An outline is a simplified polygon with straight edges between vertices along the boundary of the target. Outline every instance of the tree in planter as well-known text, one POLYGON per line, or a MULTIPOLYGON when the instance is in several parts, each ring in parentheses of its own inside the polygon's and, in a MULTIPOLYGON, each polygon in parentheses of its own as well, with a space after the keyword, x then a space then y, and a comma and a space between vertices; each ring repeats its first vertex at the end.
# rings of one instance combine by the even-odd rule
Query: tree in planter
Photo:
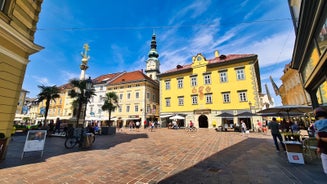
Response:
MULTIPOLYGON (((75 98, 75 99, 72 103, 73 108, 77 118, 76 125, 77 128, 78 126, 79 119, 81 114, 80 114, 83 107, 83 104, 87 104, 89 101, 91 97, 96 95, 95 92, 94 88, 91 87, 91 89, 87 89, 87 84, 88 80, 92 80, 90 78, 86 80, 71 79, 70 83, 73 87, 73 88, 68 94, 71 98, 75 98)), ((84 110, 83 118, 86 114, 86 110, 84 110)))
POLYGON ((104 99, 104 103, 102 107, 103 112, 104 111, 108 111, 109 115, 109 121, 108 126, 111 126, 111 112, 115 110, 119 105, 118 104, 118 97, 115 92, 108 92, 107 94, 106 92, 106 97, 104 99))
POLYGON ((44 123, 46 123, 46 120, 48 115, 48 111, 50 106, 50 102, 53 100, 55 103, 55 99, 60 97, 59 92, 60 94, 60 89, 54 85, 55 86, 50 86, 38 85, 38 86, 41 90, 41 91, 37 96, 38 100, 37 101, 38 103, 44 101, 42 100, 46 100, 45 112, 44 123))

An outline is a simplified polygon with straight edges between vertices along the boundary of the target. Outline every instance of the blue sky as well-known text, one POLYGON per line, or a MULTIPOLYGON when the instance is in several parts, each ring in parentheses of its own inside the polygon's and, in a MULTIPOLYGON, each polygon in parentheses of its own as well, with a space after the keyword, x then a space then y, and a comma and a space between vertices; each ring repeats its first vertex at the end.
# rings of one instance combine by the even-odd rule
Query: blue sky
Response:
POLYGON ((30 57, 30 62, 27 67, 23 88, 29 91, 28 97, 35 97, 40 91, 37 85, 55 85, 59 86, 66 83, 73 78, 79 78, 80 73, 81 55, 84 43, 88 43, 90 47, 87 75, 93 78, 105 74, 123 71, 131 71, 145 69, 147 56, 150 49, 150 43, 153 30, 157 36, 157 48, 161 65, 159 70, 163 72, 172 68, 179 64, 188 64, 192 62, 192 57, 199 53, 210 59, 214 57, 214 51, 218 50, 221 54, 258 54, 263 93, 267 93, 263 85, 268 84, 269 90, 275 101, 275 105, 281 105, 280 97, 275 95, 269 80, 270 74, 279 87, 281 83, 280 78, 282 76, 284 66, 291 61, 295 35, 287 1, 283 0, 235 0, 231 1, 215 0, 127 0, 123 1, 107 0, 83 1, 51 0, 43 2, 35 37, 35 43, 46 48, 30 57))

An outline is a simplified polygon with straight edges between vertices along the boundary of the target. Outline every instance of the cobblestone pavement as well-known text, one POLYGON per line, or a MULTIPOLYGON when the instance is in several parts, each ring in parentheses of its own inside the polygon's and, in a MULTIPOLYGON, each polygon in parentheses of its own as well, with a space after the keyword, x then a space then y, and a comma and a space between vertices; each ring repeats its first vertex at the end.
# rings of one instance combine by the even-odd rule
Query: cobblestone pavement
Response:
POLYGON ((326 183, 327 177, 322 170, 320 159, 311 160, 304 165, 288 163, 285 152, 276 153, 271 136, 257 133, 250 133, 247 137, 235 132, 217 132, 212 129, 200 129, 196 132, 188 133, 183 130, 170 130, 162 128, 152 132, 142 129, 135 131, 125 130, 114 135, 106 135, 96 136, 96 140, 91 149, 81 150, 77 148, 69 150, 64 148, 64 138, 56 137, 50 137, 46 139, 43 157, 40 159, 40 152, 34 152, 26 153, 23 159, 20 159, 26 136, 15 136, 9 146, 6 160, 0 162, 0 183, 20 183, 67 183, 71 184, 96 183, 134 183, 138 184, 149 183, 169 183, 173 184, 184 183, 190 184, 233 183, 262 183, 266 184, 275 183, 326 183))

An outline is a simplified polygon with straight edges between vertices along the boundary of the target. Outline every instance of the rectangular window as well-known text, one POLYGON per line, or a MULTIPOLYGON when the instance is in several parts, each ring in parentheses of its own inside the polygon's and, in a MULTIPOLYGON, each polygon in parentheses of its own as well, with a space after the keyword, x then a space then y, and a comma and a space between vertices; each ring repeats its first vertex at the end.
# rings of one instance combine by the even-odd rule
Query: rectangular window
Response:
POLYGON ((234 69, 236 70, 236 74, 237 80, 244 80, 245 78, 244 68, 237 68, 239 69, 234 69))
POLYGON ((178 84, 177 88, 181 89, 182 87, 183 89, 183 79, 181 78, 179 79, 177 79, 178 84))
POLYGON ((4 6, 5 0, 0 0, 0 10, 1 12, 4 8, 4 6))
POLYGON ((220 82, 223 83, 227 82, 227 71, 221 71, 219 72, 220 78, 220 82))
POLYGON ((126 107, 126 112, 130 112, 130 106, 128 104, 126 107))
POLYGON ((123 98, 123 94, 120 94, 120 97, 119 97, 121 101, 123 98))
POLYGON ((192 76, 191 79, 191 85, 192 87, 197 86, 197 76, 192 76))
POLYGON ((170 89, 170 81, 165 81, 165 89, 168 90, 170 89))
POLYGON ((206 100, 207 105, 208 104, 212 104, 212 94, 205 94, 206 100))
POLYGON ((222 92, 223 99, 223 103, 230 103, 230 93, 228 92, 224 92, 223 94, 222 92))
POLYGON ((0 11, 4 11, 6 0, 0 0, 0 11))
POLYGON ((121 105, 118 107, 118 111, 121 112, 122 112, 122 105, 121 105))
POLYGON ((139 110, 138 104, 137 106, 136 104, 134 110, 135 108, 135 112, 138 112, 139 110))
POLYGON ((127 99, 130 99, 131 95, 129 92, 127 95, 127 99))
POLYGON ((131 88, 133 86, 129 85, 128 84, 128 88, 131 88))
POLYGON ((150 97, 150 93, 146 93, 146 98, 149 99, 150 97))
POLYGON ((196 95, 192 95, 192 103, 193 105, 198 104, 198 96, 196 95))
POLYGON ((180 106, 184 106, 184 98, 185 97, 181 96, 179 97, 178 98, 178 105, 180 106))
POLYGON ((246 91, 238 91, 239 98, 240 102, 246 102, 247 100, 247 95, 246 91))
POLYGON ((211 84, 211 75, 209 74, 205 74, 204 77, 204 84, 206 85, 211 84))
POLYGON ((151 113, 151 109, 150 105, 147 105, 146 109, 146 113, 151 113))
POLYGON ((104 90, 103 89, 103 86, 100 86, 100 91, 104 90))
POLYGON ((320 54, 324 53, 325 49, 326 51, 327 45, 326 47, 327 37, 327 19, 326 17, 325 22, 322 27, 320 32, 317 38, 317 42, 320 50, 320 54))
POLYGON ((138 98, 139 98, 139 92, 136 92, 135 97, 138 98))
POLYGON ((167 98, 165 99, 166 107, 170 107, 170 98, 167 98))

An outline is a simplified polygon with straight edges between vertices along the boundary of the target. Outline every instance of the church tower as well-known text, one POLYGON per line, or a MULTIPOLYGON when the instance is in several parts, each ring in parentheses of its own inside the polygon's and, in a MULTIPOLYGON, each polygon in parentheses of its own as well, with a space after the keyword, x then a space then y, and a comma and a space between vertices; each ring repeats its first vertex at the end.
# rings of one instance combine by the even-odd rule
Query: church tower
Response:
POLYGON ((157 77, 158 73, 159 75, 160 73, 159 69, 160 63, 158 59, 159 55, 156 49, 157 46, 156 41, 156 37, 155 33, 153 33, 151 43, 151 48, 148 54, 148 58, 146 62, 146 68, 145 72, 147 76, 154 80, 160 80, 157 77))

